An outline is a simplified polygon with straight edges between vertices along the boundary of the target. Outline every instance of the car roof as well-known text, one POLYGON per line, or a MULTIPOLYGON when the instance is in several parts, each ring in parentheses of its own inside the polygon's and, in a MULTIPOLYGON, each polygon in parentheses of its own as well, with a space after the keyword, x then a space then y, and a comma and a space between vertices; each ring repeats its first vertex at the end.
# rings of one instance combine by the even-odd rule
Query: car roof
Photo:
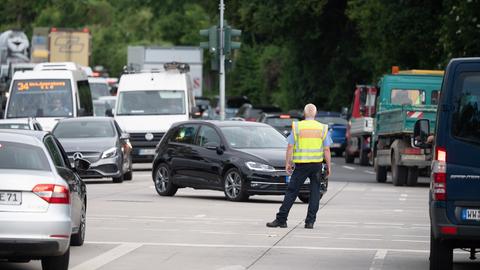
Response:
POLYGON ((59 120, 59 124, 61 122, 80 122, 84 121, 95 122, 109 122, 114 120, 112 119, 114 118, 110 117, 91 116, 87 117, 70 118, 66 118, 59 120))
POLYGON ((89 84, 90 83, 103 83, 108 84, 107 79, 103 77, 88 77, 89 84))
POLYGON ((33 122, 33 118, 10 118, 8 119, 0 119, 0 124, 29 124, 32 120, 33 122))
POLYGON ((334 117, 342 117, 342 114, 339 112, 324 111, 321 111, 317 112, 316 118, 317 117, 327 117, 325 116, 334 117))
POLYGON ((178 122, 177 125, 184 124, 211 124, 220 127, 247 127, 251 126, 253 127, 257 126, 260 127, 266 127, 264 126, 270 127, 269 125, 262 123, 257 122, 241 121, 232 121, 226 120, 228 121, 210 120, 190 120, 188 121, 178 122))
POLYGON ((22 130, 16 130, 12 129, 2 130, 0 128, 0 140, 12 142, 19 142, 25 144, 33 145, 37 146, 42 145, 42 142, 45 136, 46 136, 51 133, 44 131, 22 130))

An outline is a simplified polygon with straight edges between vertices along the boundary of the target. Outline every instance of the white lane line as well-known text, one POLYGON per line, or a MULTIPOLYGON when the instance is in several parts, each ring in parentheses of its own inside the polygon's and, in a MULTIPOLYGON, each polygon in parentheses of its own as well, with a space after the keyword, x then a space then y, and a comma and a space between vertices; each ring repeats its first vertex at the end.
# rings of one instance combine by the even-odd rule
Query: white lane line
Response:
POLYGON ((364 172, 368 174, 375 175, 376 173, 372 171, 365 170, 364 172))
POLYGON ((419 235, 392 235, 392 237, 409 238, 407 237, 420 238, 429 238, 429 236, 419 235))
POLYGON ((404 239, 406 240, 391 240, 394 242, 405 242, 420 243, 430 243, 430 241, 414 240, 408 240, 404 239))
POLYGON ((204 214, 197 214, 199 215, 195 215, 194 218, 203 218, 207 216, 204 214))
POLYGON ((340 240, 344 240, 361 241, 381 241, 384 239, 374 238, 360 238, 346 237, 342 237, 340 238, 336 238, 340 240))
MULTIPOLYGON (((114 242, 92 241, 86 241, 85 243, 89 244, 108 245, 117 245, 132 244, 142 246, 153 246, 176 247, 185 247, 208 248, 223 248, 258 249, 272 248, 275 249, 286 249, 309 250, 314 250, 337 251, 354 251, 377 252, 380 248, 362 248, 340 247, 332 247, 310 246, 274 246, 274 247, 267 245, 239 245, 217 244, 206 244, 184 243, 170 243, 148 242, 137 243, 129 242, 114 242)), ((419 253, 426 254, 430 252, 429 250, 419 249, 383 249, 389 252, 410 253, 419 253)), ((79 270, 77 269, 71 269, 74 270, 79 270)))
POLYGON ((389 250, 382 249, 378 249, 374 257, 371 265, 369 269, 372 270, 381 270, 383 267, 384 261, 387 255, 388 251, 389 250))
POLYGON ((143 245, 142 243, 123 243, 119 246, 114 248, 94 258, 72 268, 71 270, 94 270, 98 269, 107 264, 137 249, 143 245))
POLYGON ((350 170, 355 170, 355 167, 347 166, 343 165, 345 166, 341 166, 344 168, 350 170))

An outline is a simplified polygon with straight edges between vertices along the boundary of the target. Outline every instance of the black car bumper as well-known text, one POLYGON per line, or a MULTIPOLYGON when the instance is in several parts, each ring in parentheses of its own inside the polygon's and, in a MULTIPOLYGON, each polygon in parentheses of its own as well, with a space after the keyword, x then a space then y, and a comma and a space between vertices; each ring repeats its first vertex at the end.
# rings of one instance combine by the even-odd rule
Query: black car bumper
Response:
POLYGON ((60 251, 60 247, 58 243, 54 241, 41 241, 19 240, 0 240, 0 258, 4 259, 19 258, 40 258, 46 256, 55 256, 62 255, 60 251))
MULTIPOLYGON (((247 190, 250 195, 284 195, 287 189, 288 185, 286 181, 287 175, 285 172, 276 172, 271 174, 267 173, 263 174, 253 173, 246 175, 247 183, 247 190)), ((302 185, 300 189, 300 194, 309 194, 310 190, 310 186, 307 181, 307 183, 302 185)))
POLYGON ((447 217, 446 210, 443 203, 439 202, 430 202, 430 211, 431 225, 433 236, 438 239, 443 239, 448 241, 454 243, 455 246, 467 248, 468 247, 480 247, 480 224, 463 225, 455 224, 447 217), (442 232, 442 227, 455 228, 456 233, 452 234, 446 234, 442 232))

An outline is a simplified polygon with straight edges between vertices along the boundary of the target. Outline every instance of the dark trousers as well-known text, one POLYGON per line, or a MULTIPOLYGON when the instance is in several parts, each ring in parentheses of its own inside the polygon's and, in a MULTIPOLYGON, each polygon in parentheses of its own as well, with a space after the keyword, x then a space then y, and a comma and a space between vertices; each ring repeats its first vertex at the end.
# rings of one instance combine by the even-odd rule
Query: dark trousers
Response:
POLYGON ((286 222, 288 217, 289 212, 299 193, 300 187, 305 181, 307 177, 310 178, 310 190, 309 205, 306 219, 305 220, 306 223, 314 223, 316 219, 316 215, 318 211, 320 198, 320 179, 321 163, 302 163, 300 164, 296 164, 292 175, 282 204, 276 216, 277 221, 282 222, 286 222))

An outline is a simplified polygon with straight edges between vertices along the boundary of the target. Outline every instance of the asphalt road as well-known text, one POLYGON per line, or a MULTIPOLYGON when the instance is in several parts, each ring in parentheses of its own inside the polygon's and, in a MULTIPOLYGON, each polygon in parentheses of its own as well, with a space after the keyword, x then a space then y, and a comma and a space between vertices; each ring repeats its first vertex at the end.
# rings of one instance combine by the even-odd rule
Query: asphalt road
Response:
MULTIPOLYGON (((238 270, 247 269, 365 269, 369 270, 388 269, 428 269, 429 241, 429 226, 427 198, 429 180, 423 177, 417 187, 395 187, 389 182, 381 184, 375 182, 373 168, 354 165, 345 165, 342 159, 334 158, 333 173, 329 185, 329 190, 322 200, 315 228, 311 230, 303 229, 307 206, 299 201, 292 207, 287 229, 265 227, 265 223, 273 220, 283 196, 253 196, 249 202, 237 203, 225 201, 222 192, 187 189, 180 190, 175 197, 160 197, 155 192, 148 168, 134 171, 134 180, 117 185, 107 181, 88 181, 88 212, 87 239, 84 246, 71 249, 71 270, 178 269, 238 270)), ((479 263, 470 261, 466 252, 455 252, 455 269, 478 269, 479 263)), ((24 264, 0 263, 0 270, 19 270, 42 269, 37 261, 24 264)))

